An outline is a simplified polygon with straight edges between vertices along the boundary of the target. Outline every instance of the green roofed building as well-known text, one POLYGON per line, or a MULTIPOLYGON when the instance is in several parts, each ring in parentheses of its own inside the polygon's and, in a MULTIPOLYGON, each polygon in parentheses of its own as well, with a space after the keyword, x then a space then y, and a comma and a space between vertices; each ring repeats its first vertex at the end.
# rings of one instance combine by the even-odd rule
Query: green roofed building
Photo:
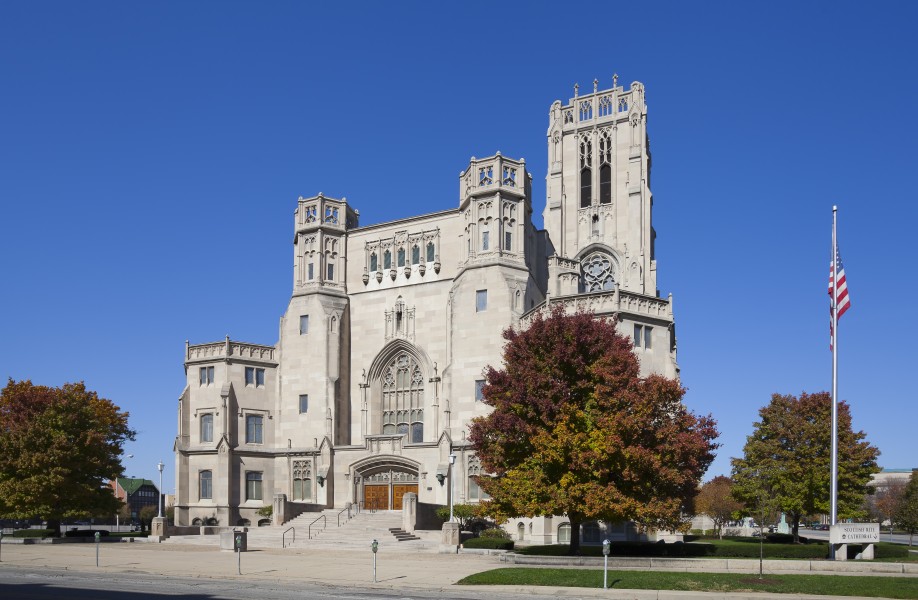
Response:
POLYGON ((125 502, 129 507, 132 519, 138 519, 142 508, 147 506, 151 506, 155 508, 159 506, 159 491, 155 484, 150 480, 141 478, 121 477, 110 482, 116 497, 125 502))

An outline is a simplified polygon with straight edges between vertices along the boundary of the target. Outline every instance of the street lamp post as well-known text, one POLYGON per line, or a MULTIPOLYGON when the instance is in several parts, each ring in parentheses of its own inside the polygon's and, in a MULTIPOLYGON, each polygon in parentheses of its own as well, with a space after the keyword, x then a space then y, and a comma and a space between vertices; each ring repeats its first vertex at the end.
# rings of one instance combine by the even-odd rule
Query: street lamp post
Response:
POLYGON ((160 461, 157 466, 159 473, 159 486, 158 493, 159 497, 158 502, 158 517, 162 518, 162 477, 163 473, 164 465, 162 461, 160 461))
POLYGON ((448 473, 450 485, 449 488, 449 494, 450 522, 454 521, 453 520, 453 487, 452 469, 456 459, 456 455, 452 452, 449 456, 449 473, 448 473))

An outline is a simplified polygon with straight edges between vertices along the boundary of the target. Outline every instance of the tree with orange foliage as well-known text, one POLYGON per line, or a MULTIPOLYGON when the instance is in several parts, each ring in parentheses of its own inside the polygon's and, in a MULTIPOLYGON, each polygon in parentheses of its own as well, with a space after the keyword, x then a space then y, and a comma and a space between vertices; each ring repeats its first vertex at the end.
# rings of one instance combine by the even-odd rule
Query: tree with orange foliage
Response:
POLYGON ((546 317, 538 315, 526 331, 504 330, 503 368, 488 367, 483 394, 485 403, 494 408, 490 414, 473 420, 469 436, 485 470, 492 475, 479 477, 479 484, 492 498, 484 510, 499 519, 515 516, 566 515, 571 525, 570 554, 578 553, 581 524, 592 519, 612 523, 631 521, 646 529, 674 530, 684 527, 683 510, 696 494, 700 479, 714 457, 718 432, 712 417, 696 417, 681 403, 685 390, 675 381, 655 374, 642 379, 630 340, 616 332, 614 323, 582 313, 567 316, 559 306, 546 317))
POLYGON ((65 517, 81 517, 99 514, 114 514, 122 505, 107 482, 123 473, 120 457, 124 442, 134 439, 135 432, 128 427, 128 415, 110 401, 87 389, 83 383, 66 384, 59 388, 32 385, 31 381, 14 382, 11 378, 0 394, 0 516, 11 518, 42 517, 48 521, 48 527, 59 531, 61 519, 65 517))

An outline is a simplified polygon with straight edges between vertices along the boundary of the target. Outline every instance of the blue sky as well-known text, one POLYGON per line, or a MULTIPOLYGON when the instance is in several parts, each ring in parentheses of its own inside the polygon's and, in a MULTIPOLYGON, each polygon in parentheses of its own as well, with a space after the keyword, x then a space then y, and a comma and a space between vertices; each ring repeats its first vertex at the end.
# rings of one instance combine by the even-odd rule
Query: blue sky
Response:
POLYGON ((831 389, 827 284, 832 204, 839 205, 839 237, 853 305, 840 324, 840 395, 852 404, 855 423, 882 452, 881 465, 890 468, 918 467, 914 439, 918 405, 910 374, 915 367, 916 320, 907 314, 916 293, 914 235, 916 193, 912 182, 918 136, 916 69, 918 4, 825 2, 584 4, 379 2, 346 4, 197 2, 5 2, 0 5, 0 266, 0 375, 53 386, 79 379, 129 411, 139 438, 127 447, 126 474, 157 479, 156 462, 165 461, 164 491, 174 490, 172 450, 185 340, 197 343, 231 338, 272 345, 291 289, 291 222, 297 195, 345 196, 359 208, 363 225, 457 206, 457 176, 474 154, 525 157, 533 176, 533 204, 541 227, 549 105, 572 96, 572 85, 610 87, 612 74, 645 83, 649 108, 659 288, 674 295, 680 362, 689 408, 719 420, 723 446, 708 476, 726 472, 771 394, 831 389))

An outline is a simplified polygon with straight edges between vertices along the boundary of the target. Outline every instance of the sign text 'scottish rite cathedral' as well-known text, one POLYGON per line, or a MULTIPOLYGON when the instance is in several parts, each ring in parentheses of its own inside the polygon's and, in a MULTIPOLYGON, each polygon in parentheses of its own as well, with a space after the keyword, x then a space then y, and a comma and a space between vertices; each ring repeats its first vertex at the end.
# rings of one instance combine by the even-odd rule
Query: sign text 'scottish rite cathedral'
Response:
MULTIPOLYGON (((553 103, 549 109, 547 194, 543 212, 545 231, 535 229, 532 222, 531 176, 524 161, 500 155, 473 159, 459 177, 458 204, 442 211, 379 224, 361 225, 358 212, 345 201, 319 195, 298 200, 294 217, 292 293, 275 346, 227 340, 186 346, 187 384, 180 398, 176 447, 176 523, 256 524, 256 510, 272 503, 289 517, 301 511, 359 503, 366 508, 399 509, 404 493, 415 492, 420 503, 447 505, 451 489, 455 503, 481 500, 476 478, 481 468, 465 437, 470 419, 489 410, 479 396, 485 366, 501 364, 502 330, 509 326, 525 327, 529 316, 549 303, 619 318, 619 330, 632 338, 644 374, 678 375, 671 299, 661 298, 657 289, 644 86, 638 82, 588 94, 553 103), (457 456, 449 478, 449 454, 457 456)), ((534 542, 556 542, 563 523, 556 517, 528 527, 534 542)))

